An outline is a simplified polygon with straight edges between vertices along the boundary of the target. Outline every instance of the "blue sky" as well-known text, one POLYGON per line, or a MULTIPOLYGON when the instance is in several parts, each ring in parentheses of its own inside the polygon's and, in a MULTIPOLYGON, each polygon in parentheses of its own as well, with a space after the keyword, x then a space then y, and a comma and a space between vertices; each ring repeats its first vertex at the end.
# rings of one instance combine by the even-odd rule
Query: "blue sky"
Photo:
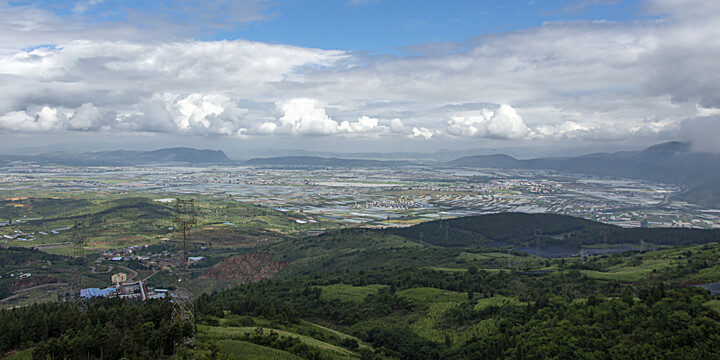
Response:
POLYGON ((562 1, 478 1, 370 1, 354 5, 338 0, 312 1, 313 6, 307 6, 308 1, 284 1, 272 8, 270 19, 253 23, 241 30, 220 32, 210 37, 246 38, 259 41, 291 44, 301 46, 375 52, 392 52, 413 44, 466 40, 483 34, 498 33, 536 27, 545 22, 581 19, 622 21, 636 17, 636 4, 620 2, 612 5, 593 5, 575 8, 562 1))
POLYGON ((385 52, 400 53, 407 51, 406 47, 416 44, 466 40, 482 35, 534 28, 548 22, 591 20, 623 22, 643 18, 639 1, 601 0, 547 0, 467 1, 450 0, 441 2, 430 0, 405 1, 399 0, 319 0, 238 1, 247 7, 244 16, 238 16, 236 10, 224 14, 221 7, 208 6, 213 13, 203 13, 204 3, 191 5, 181 1, 105 1, 11 1, 10 5, 34 5, 63 17, 81 19, 90 23, 137 22, 149 27, 154 26, 153 21, 160 20, 197 27, 192 36, 199 40, 233 40, 240 39, 326 49, 335 49, 381 53, 385 52))
MULTIPOLYGON (((716 138, 720 133, 720 2, 701 0, 524 0, 520 1, 278 0, 163 0, 159 1, 101 0, 49 1, 0 1, 0 131, 20 143, 49 136, 59 142, 104 138, 121 143, 162 137, 166 142, 242 144, 248 146, 343 149, 434 150, 441 148, 605 148, 610 149, 637 148, 668 140, 693 140, 698 150, 720 151, 716 138)), ((0 146, 17 146, 11 141, 0 146)))

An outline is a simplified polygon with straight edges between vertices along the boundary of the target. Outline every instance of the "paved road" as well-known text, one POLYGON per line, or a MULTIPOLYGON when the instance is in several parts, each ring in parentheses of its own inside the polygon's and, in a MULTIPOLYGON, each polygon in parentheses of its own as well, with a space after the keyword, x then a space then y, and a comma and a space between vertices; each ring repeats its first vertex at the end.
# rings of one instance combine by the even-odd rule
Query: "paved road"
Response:
POLYGON ((129 268, 122 266, 118 266, 116 267, 121 268, 127 270, 127 271, 132 273, 133 275, 127 279, 128 283, 130 281, 133 281, 134 278, 138 276, 138 273, 135 271, 129 268))
POLYGON ((43 288, 50 287, 68 286, 70 284, 66 283, 52 283, 48 284, 40 285, 16 291, 15 294, 11 296, 4 299, 0 300, 0 302, 6 302, 13 299, 18 297, 23 293, 29 291, 43 288))
MULTIPOLYGON (((101 273, 108 273, 112 271, 113 269, 113 265, 109 265, 108 270, 102 272, 98 272, 101 273)), ((91 273, 97 273, 96 270, 95 266, 90 266, 89 268, 91 269, 91 273)))

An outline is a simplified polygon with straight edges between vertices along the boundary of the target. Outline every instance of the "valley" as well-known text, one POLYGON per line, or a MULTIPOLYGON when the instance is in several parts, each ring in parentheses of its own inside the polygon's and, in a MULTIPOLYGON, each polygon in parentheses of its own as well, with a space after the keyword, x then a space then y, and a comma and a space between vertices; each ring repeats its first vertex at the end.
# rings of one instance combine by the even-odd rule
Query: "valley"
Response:
MULTIPOLYGON (((133 347, 122 350, 131 358, 177 354, 192 358, 229 358, 243 352, 250 359, 425 359, 576 357, 597 352, 627 354, 648 350, 702 357, 713 352, 709 347, 720 336, 718 286, 720 279, 720 212, 674 199, 681 187, 642 180, 615 179, 540 170, 476 169, 416 165, 390 168, 267 165, 213 166, 54 167, 50 166, 10 167, 0 185, 2 232, 0 280, 1 307, 18 309, 0 324, 0 331, 10 334, 19 321, 36 327, 32 308, 80 320, 56 331, 77 331, 100 326, 99 335, 117 331, 124 337, 139 336, 142 315, 158 318, 141 330, 155 342, 133 339, 133 347), (177 328, 167 304, 192 295, 196 328, 177 328), (195 213, 184 253, 177 220, 176 199, 192 199, 195 213), (71 305, 79 275, 83 289, 100 297, 86 299, 90 313, 80 313, 71 305), (122 307, 127 314, 113 320, 115 330, 84 316, 122 307), (667 347, 669 337, 688 336, 683 331, 707 333, 690 345, 667 347), (574 342, 571 334, 605 332, 609 340, 574 342), (175 347, 191 330, 197 342, 191 347, 175 347), (189 265, 184 283, 178 283, 183 253, 189 265), (640 331, 654 330, 656 340, 647 342, 640 331), (83 238, 82 259, 72 241, 83 238), (115 284, 110 277, 123 276, 123 284, 115 284), (643 323, 643 328, 630 327, 628 323, 643 323), (549 342, 567 345, 546 347, 549 342)), ((25 350, 9 337, 1 351, 22 350, 7 357, 72 354, 87 348, 97 358, 111 352, 109 337, 50 343, 29 333, 25 350), (82 340, 105 345, 83 345, 82 340)))

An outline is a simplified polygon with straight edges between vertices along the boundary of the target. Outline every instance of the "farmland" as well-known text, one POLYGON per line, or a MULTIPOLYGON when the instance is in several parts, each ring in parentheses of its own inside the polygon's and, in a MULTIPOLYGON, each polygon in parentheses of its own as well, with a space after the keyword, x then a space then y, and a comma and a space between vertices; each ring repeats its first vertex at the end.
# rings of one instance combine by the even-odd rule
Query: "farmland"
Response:
MULTIPOLYGON (((720 247, 716 219, 708 213, 654 204, 652 192, 645 198, 615 196, 602 200, 599 188, 613 183, 583 186, 586 205, 592 203, 593 212, 583 213, 570 205, 544 206, 564 192, 562 183, 547 179, 508 180, 507 176, 531 176, 521 172, 505 172, 497 177, 469 178, 449 170, 408 174, 400 170, 347 171, 335 177, 329 169, 273 169, 253 167, 232 170, 220 167, 211 169, 190 168, 97 170, 87 174, 75 168, 56 173, 25 173, 27 182, 5 182, 0 213, 6 223, 2 228, 2 306, 33 309, 38 303, 55 304, 57 312, 75 311, 64 307, 79 273, 84 287, 108 287, 111 275, 121 271, 151 287, 178 294, 178 256, 183 247, 175 219, 189 216, 175 209, 174 198, 192 199, 196 214, 185 249, 190 264, 187 273, 197 315, 197 346, 187 350, 189 356, 229 358, 243 352, 247 358, 375 359, 418 357, 466 358, 470 353, 490 357, 527 351, 516 339, 527 338, 542 344, 537 328, 551 316, 569 328, 588 325, 574 315, 604 313, 610 308, 637 317, 629 308, 638 306, 657 315, 665 302, 692 315, 687 324, 701 328, 718 310, 717 299, 696 286, 720 282, 720 247), (684 227, 631 226, 640 218, 690 224, 684 227), (82 236, 84 257, 78 260, 72 240, 82 236), (56 179, 39 187, 39 174, 56 179), (544 213, 506 213, 510 209, 544 213), (557 215, 568 211, 576 216, 557 215)), ((136 358, 145 353, 170 354, 170 338, 188 329, 177 329, 167 333, 164 348, 137 349, 136 358)), ((144 304, 126 311, 159 311, 169 317, 163 301, 144 304)), ((154 322, 153 331, 175 326, 166 318, 154 322)), ((109 307, 126 306, 93 299, 89 306, 109 307)), ((151 331, 149 325, 136 324, 121 331, 151 331)), ((618 324, 595 319, 615 335, 618 324)), ((30 342, 38 352, 54 349, 45 343, 30 342)), ((670 328, 665 325, 654 330, 664 334, 670 328)), ((16 357, 29 353, 18 346, 16 357)), ((661 185, 637 182, 637 187, 661 185)), ((553 338, 563 338, 566 333, 553 333, 553 338)), ((629 348, 643 344, 624 342, 629 348)), ((651 345, 661 350, 663 342, 651 345)))

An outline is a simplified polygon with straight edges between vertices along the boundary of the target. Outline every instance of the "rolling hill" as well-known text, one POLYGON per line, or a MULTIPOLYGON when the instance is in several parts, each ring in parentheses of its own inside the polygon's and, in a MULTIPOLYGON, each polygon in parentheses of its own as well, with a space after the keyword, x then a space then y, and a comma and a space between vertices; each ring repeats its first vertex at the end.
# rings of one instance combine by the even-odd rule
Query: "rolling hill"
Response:
POLYGON ((584 245, 598 245, 604 243, 603 231, 607 232, 608 244, 638 244, 642 241, 659 245, 686 245, 707 243, 717 241, 720 237, 720 230, 687 229, 679 228, 624 228, 575 217, 551 214, 499 213, 494 214, 475 216, 428 222, 405 228, 394 228, 384 230, 390 233, 442 247, 481 247, 500 243, 510 245, 536 245, 536 229, 540 236, 539 241, 541 246, 556 245, 580 248, 584 245))
POLYGON ((546 214, 502 213, 427 222, 410 227, 368 230, 356 229, 333 230, 317 236, 292 239, 262 247, 256 250, 273 254, 275 259, 291 263, 277 273, 281 277, 309 274, 333 270, 366 270, 382 267, 430 267, 453 268, 468 261, 480 260, 493 266, 502 266, 505 262, 504 250, 498 248, 507 246, 515 248, 533 247, 569 254, 578 252, 582 247, 604 246, 606 233, 609 246, 631 244, 639 250, 643 243, 658 245, 675 246, 713 243, 720 239, 720 230, 683 229, 679 228, 622 228, 570 216, 546 214), (536 228, 543 231, 539 237, 534 236, 536 228))

